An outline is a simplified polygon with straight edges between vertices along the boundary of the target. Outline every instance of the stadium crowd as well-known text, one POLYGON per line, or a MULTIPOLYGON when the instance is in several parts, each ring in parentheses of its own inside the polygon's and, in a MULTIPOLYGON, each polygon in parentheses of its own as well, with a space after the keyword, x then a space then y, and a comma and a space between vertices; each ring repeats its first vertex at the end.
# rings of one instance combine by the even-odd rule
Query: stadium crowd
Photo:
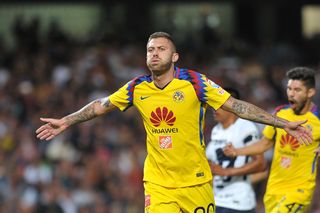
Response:
MULTIPOLYGON (((142 123, 135 109, 130 109, 125 113, 116 112, 109 115, 74 127, 69 131, 49 142, 38 141, 35 136, 35 129, 41 125, 40 116, 60 117, 74 111, 86 103, 99 97, 107 96, 133 77, 147 73, 145 62, 145 39, 135 42, 114 36, 106 36, 99 39, 92 39, 85 41, 78 41, 59 29, 57 24, 52 25, 46 36, 39 36, 39 24, 36 18, 30 26, 25 26, 21 20, 16 22, 12 29, 12 35, 15 39, 15 46, 9 49, 4 41, 0 42, 0 212, 15 213, 48 212, 85 213, 89 212, 140 213, 144 207, 142 175, 143 164, 146 152, 145 147, 145 135, 142 123)), ((256 45, 239 39, 229 42, 220 39, 210 43, 204 39, 188 40, 181 41, 178 47, 183 56, 178 65, 191 68, 203 73, 222 86, 233 86, 241 91, 242 99, 253 103, 270 112, 277 106, 286 102, 284 75, 288 68, 299 65, 309 65, 317 69, 317 95, 315 99, 316 104, 320 105, 320 60, 310 60, 315 54, 310 47, 302 52, 303 45, 298 47, 287 43, 279 43, 267 45, 256 45)), ((256 185, 259 204, 256 212, 263 212, 262 199, 265 180, 256 185)), ((320 212, 320 189, 318 184, 312 208, 311 213, 320 212)), ((205 132, 208 141, 214 120, 208 117, 205 132)))

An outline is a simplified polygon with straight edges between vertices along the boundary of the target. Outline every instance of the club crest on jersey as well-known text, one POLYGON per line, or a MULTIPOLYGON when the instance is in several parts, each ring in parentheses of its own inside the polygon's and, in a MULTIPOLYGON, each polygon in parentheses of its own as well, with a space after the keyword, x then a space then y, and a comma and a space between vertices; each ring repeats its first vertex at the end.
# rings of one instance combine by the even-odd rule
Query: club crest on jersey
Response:
POLYGON ((283 148, 288 145, 292 151, 295 151, 300 146, 298 140, 294 137, 288 134, 284 135, 282 135, 281 138, 280 143, 280 147, 283 148))
POLYGON ((180 103, 184 101, 184 93, 181 91, 177 91, 175 92, 174 92, 173 96, 173 100, 178 103, 180 103))
POLYGON ((159 145, 161 149, 171 149, 172 147, 172 137, 170 136, 159 136, 159 145))
POLYGON ((156 127, 160 126, 161 122, 164 121, 167 125, 172 126, 173 126, 176 119, 176 118, 171 110, 169 111, 167 107, 163 107, 161 110, 161 107, 157 107, 154 111, 151 112, 151 115, 150 120, 152 124, 156 127))

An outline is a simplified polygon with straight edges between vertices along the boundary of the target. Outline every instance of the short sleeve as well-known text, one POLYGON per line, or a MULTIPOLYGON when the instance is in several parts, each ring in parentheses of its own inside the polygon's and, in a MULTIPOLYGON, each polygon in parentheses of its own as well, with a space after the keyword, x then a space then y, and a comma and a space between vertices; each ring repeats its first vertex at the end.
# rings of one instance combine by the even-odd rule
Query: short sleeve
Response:
POLYGON ((122 111, 123 111, 132 106, 132 95, 130 95, 130 82, 126 84, 117 91, 110 95, 109 98, 110 102, 117 107, 122 111))
POLYGON ((204 88, 205 92, 204 91, 206 98, 206 102, 212 107, 216 110, 222 106, 230 96, 230 94, 217 84, 212 81, 204 76, 202 77, 205 78, 205 81, 203 82, 205 86, 204 88))
POLYGON ((272 126, 266 125, 262 133, 264 137, 270 140, 272 140, 274 138, 276 131, 274 127, 272 126))

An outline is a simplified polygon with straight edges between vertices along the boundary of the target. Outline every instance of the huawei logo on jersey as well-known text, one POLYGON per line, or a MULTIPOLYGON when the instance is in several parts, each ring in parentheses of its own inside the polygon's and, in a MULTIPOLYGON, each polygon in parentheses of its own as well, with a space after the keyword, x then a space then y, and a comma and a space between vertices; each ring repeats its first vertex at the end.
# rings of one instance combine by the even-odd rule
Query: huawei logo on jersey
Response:
POLYGON ((298 140, 294 137, 288 134, 284 135, 282 135, 280 142, 281 149, 282 148, 283 148, 287 145, 289 145, 292 151, 295 151, 300 146, 298 140))
POLYGON ((171 110, 169 112, 168 108, 164 107, 161 110, 161 107, 158 107, 155 109, 156 110, 151 112, 151 116, 150 120, 155 127, 161 126, 160 125, 162 121, 166 122, 167 125, 172 126, 173 126, 176 119, 176 118, 171 110))

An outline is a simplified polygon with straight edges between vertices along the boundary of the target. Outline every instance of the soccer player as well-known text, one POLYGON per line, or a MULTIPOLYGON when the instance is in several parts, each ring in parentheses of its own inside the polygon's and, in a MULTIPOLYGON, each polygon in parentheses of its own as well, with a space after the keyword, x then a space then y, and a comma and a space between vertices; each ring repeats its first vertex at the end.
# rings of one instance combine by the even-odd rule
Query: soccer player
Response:
MULTIPOLYGON (((211 139, 207 146, 206 154, 209 161, 214 178, 213 184, 214 188, 214 196, 216 207, 216 213, 254 213, 256 202, 255 194, 248 174, 265 171, 266 165, 262 154, 250 156, 240 156, 235 158, 224 156, 223 149, 228 143, 232 143, 236 148, 247 146, 259 140, 259 131, 255 123, 239 118, 234 114, 220 108, 215 111, 215 119, 219 123, 212 128, 211 139)), ((235 98, 239 100, 239 92, 232 88, 223 88, 235 98)))
POLYGON ((60 119, 40 118, 46 123, 36 130, 37 137, 41 140, 50 140, 71 126, 111 112, 117 108, 123 111, 134 105, 140 113, 147 133, 146 143, 147 149, 147 155, 144 166, 145 208, 145 212, 160 213, 168 212, 172 213, 185 212, 195 213, 214 212, 214 202, 212 190, 212 176, 205 152, 205 146, 203 134, 204 118, 207 104, 216 109, 221 107, 236 114, 241 117, 266 124, 271 124, 279 128, 283 128, 289 133, 298 138, 303 144, 311 142, 311 133, 301 125, 307 121, 293 122, 274 116, 251 104, 233 98, 219 86, 200 73, 187 69, 183 69, 173 66, 179 58, 174 42, 169 34, 162 32, 156 32, 150 36, 147 45, 147 54, 146 61, 151 74, 134 78, 114 93, 107 97, 93 101, 77 111, 60 119))
POLYGON ((304 126, 312 131, 313 141, 309 147, 299 143, 297 139, 281 129, 271 126, 266 126, 263 132, 264 137, 259 142, 245 148, 235 149, 229 144, 224 151, 229 156, 236 156, 262 153, 274 146, 274 152, 271 169, 264 198, 265 211, 268 213, 274 213, 279 212, 283 213, 290 212, 305 212, 310 205, 315 187, 316 181, 317 160, 318 156, 315 151, 319 145, 320 139, 320 116, 318 107, 311 101, 316 92, 315 85, 315 71, 305 67, 296 67, 287 72, 288 83, 287 84, 287 93, 289 104, 276 108, 275 115, 293 121, 304 119, 309 120, 304 126))

